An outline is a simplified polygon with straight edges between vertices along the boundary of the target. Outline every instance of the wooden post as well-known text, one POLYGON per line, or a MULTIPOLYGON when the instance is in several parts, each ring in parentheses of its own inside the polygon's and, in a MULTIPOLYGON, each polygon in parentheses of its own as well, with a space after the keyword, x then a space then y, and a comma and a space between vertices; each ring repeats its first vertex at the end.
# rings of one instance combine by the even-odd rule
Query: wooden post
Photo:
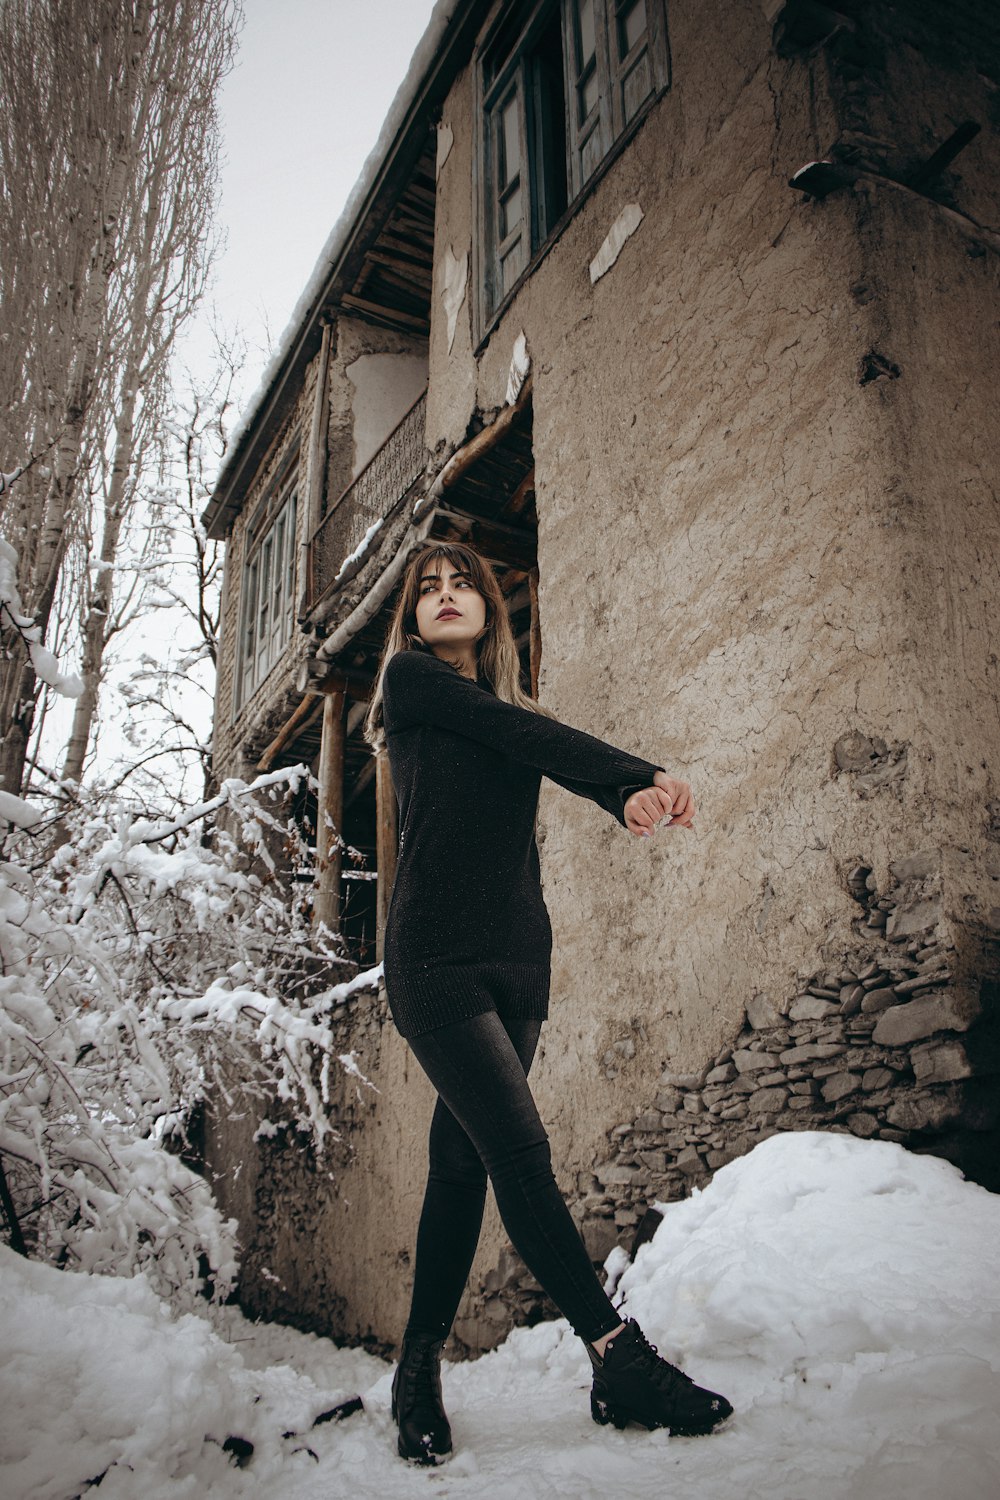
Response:
POLYGON ((329 407, 328 390, 332 329, 328 321, 323 327, 306 459, 304 519, 299 527, 300 539, 299 594, 297 612, 299 618, 303 617, 316 594, 312 574, 311 540, 321 521, 326 478, 329 407))
POLYGON ((391 776, 388 752, 383 749, 376 757, 376 824, 377 898, 376 940, 376 962, 381 962, 383 955, 385 927, 396 870, 398 847, 398 816, 396 795, 391 776))
POLYGON ((314 890, 313 919, 315 923, 323 922, 332 932, 337 930, 340 917, 340 887, 342 862, 339 841, 343 816, 345 731, 344 718, 345 688, 341 687, 327 694, 324 703, 318 777, 319 785, 317 815, 317 866, 314 890))
POLYGON ((530 610, 529 663, 531 696, 537 699, 542 646, 538 595, 539 583, 539 571, 537 566, 529 570, 530 610))

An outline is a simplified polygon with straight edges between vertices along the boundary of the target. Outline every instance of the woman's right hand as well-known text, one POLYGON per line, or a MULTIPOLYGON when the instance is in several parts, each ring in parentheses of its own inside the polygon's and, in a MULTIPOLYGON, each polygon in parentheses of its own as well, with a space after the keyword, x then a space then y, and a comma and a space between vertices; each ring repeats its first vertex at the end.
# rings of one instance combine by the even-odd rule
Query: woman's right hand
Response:
POLYGON ((686 782, 667 776, 665 772, 656 771, 653 786, 632 794, 624 806, 626 827, 637 836, 652 836, 661 819, 666 818, 666 826, 691 827, 696 812, 690 785, 686 782))
POLYGON ((654 787, 665 793, 671 801, 670 815, 668 821, 669 826, 681 826, 691 828, 696 811, 691 785, 685 781, 667 776, 663 771, 657 771, 654 775, 654 787))

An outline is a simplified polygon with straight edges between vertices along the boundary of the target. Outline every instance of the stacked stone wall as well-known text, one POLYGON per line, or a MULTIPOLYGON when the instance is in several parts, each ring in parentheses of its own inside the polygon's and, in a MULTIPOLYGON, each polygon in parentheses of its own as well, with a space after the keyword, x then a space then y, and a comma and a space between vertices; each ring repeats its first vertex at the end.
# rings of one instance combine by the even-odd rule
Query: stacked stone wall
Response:
MULTIPOLYGON (((653 1099, 631 1120, 614 1127, 581 1206, 593 1241, 632 1237, 652 1203, 679 1198, 706 1184, 713 1172, 780 1130, 840 1130, 946 1156, 987 1187, 1000 1188, 996 1132, 1000 1115, 996 1082, 999 1066, 995 984, 963 977, 994 971, 996 958, 969 932, 957 934, 942 914, 938 851, 928 851, 895 863, 891 888, 881 894, 871 870, 861 861, 847 872, 848 887, 861 908, 853 941, 837 962, 800 974, 800 983, 786 995, 757 994, 749 999, 742 1031, 698 1072, 664 1071, 653 1099)), ((612 1050, 604 1058, 605 1073, 613 1075, 620 1059, 612 1050)))

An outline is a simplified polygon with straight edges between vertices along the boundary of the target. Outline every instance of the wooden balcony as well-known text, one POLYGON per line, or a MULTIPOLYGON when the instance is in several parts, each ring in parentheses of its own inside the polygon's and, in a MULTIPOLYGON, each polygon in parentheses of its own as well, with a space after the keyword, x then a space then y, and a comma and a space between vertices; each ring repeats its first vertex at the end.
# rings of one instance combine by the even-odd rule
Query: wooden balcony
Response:
POLYGON ((426 464, 425 431, 426 389, 365 467, 332 504, 310 540, 308 550, 308 579, 305 614, 309 615, 360 569, 376 531, 395 513, 423 476, 426 464))

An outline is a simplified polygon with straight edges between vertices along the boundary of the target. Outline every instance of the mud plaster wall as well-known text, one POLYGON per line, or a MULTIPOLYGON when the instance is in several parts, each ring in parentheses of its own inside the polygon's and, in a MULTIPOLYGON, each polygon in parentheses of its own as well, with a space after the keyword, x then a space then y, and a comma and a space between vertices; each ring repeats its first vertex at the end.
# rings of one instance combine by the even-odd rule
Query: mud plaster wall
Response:
MULTIPOLYGON (((988 85, 976 75, 938 69, 903 44, 866 84, 823 52, 810 62, 777 58, 759 5, 671 5, 672 88, 524 288, 477 359, 465 302, 449 357, 438 293, 446 249, 459 258, 472 244, 471 74, 458 79, 443 112, 455 142, 440 174, 427 443, 454 445, 475 413, 501 403, 512 345, 522 327, 532 354, 543 643, 541 698, 563 718, 690 776, 700 800, 699 830, 640 842, 561 789, 544 788, 539 827, 546 896, 555 929, 552 1014, 532 1077, 560 1176, 597 1256, 632 1233, 651 1199, 685 1190, 768 1131, 818 1123, 946 1149, 957 1118, 990 1130, 990 1034, 1000 882, 995 646, 990 637, 996 505, 985 476, 995 472, 996 265, 925 207, 864 189, 807 205, 786 186, 793 170, 865 125, 865 98, 889 98, 868 131, 875 139, 908 128, 914 157, 968 115, 990 121, 988 85), (624 204, 635 200, 645 217, 609 274, 591 288, 587 267, 624 204)), ((299 1308, 330 1305, 339 1333, 393 1342, 403 1326, 431 1093, 372 997, 376 1025, 358 1041, 360 1066, 382 1091, 356 1118, 352 1153, 310 1221, 307 1272, 269 1262, 285 1282, 302 1276, 299 1308)), ((507 1316, 538 1311, 492 1209, 456 1333, 469 1348, 495 1342, 507 1316)), ((998 222, 987 177, 997 143, 991 132, 961 159, 961 201, 986 222, 998 222)), ((246 1282, 267 1303, 266 1278, 246 1282)))

